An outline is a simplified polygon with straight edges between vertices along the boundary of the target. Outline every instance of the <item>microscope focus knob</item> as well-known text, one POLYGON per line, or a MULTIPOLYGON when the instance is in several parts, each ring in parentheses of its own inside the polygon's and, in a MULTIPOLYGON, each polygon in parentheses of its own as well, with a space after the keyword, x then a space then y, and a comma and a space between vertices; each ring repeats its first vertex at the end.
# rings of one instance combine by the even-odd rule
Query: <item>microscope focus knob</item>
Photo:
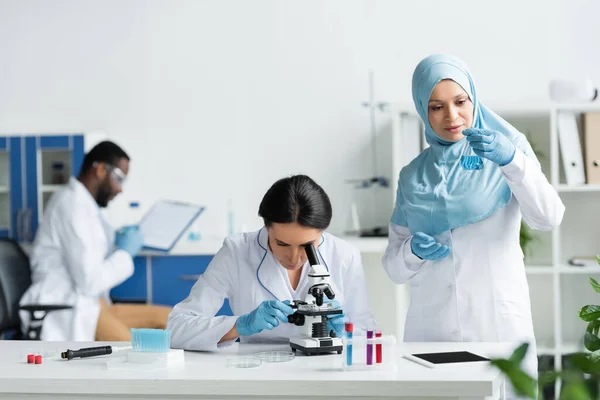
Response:
POLYGON ((297 326, 303 326, 305 322, 305 316, 296 312, 288 316, 288 323, 291 323, 297 326))

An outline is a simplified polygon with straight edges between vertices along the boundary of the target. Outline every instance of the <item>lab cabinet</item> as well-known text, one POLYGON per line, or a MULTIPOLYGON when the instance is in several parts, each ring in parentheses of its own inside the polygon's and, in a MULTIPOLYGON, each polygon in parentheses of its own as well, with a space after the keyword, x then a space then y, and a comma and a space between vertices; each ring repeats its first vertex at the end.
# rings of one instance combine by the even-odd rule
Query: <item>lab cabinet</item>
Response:
POLYGON ((147 276, 148 278, 147 267, 148 264, 147 257, 143 256, 134 258, 134 272, 132 276, 118 286, 112 289, 111 296, 114 298, 125 301, 141 301, 146 302, 148 299, 148 295, 147 276))
POLYGON ((9 237, 21 242, 32 242, 42 217, 46 205, 53 193, 68 181, 70 176, 76 176, 79 172, 84 155, 84 134, 66 134, 62 135, 18 135, 0 137, 0 237, 9 237))
MULTIPOLYGON (((213 256, 209 255, 143 255, 134 258, 134 274, 120 285, 112 289, 111 296, 116 299, 127 301, 144 301, 151 304, 173 306, 186 298, 200 275, 205 271, 213 256)), ((233 315, 227 298, 216 315, 233 315)))

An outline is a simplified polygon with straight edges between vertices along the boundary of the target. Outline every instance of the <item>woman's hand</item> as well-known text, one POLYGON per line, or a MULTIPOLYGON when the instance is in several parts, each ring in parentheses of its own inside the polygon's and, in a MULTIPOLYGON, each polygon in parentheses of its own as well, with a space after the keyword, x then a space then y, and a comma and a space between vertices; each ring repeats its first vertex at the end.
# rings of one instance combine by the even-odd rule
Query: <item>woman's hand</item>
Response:
POLYGON ((276 300, 265 300, 253 311, 238 318, 235 325, 237 332, 240 336, 249 336, 259 333, 264 330, 271 330, 278 326, 280 322, 288 322, 287 316, 293 314, 294 311, 289 304, 276 300))
POLYGON ((475 153, 481 157, 486 158, 502 166, 509 164, 513 160, 516 149, 515 145, 505 136, 499 132, 486 129, 468 128, 462 132, 475 153))
MULTIPOLYGON (((341 338, 345 333, 345 323, 347 320, 345 313, 337 314, 332 316, 328 316, 327 323, 329 332, 332 330, 336 332, 336 336, 341 338)), ((324 298, 324 303, 330 303, 334 309, 341 309, 342 307, 340 303, 335 300, 331 300, 327 298, 324 298)))
POLYGON ((416 232, 411 239, 411 249, 414 255, 424 260, 438 260, 446 257, 450 252, 450 248, 437 242, 433 237, 422 232, 416 232))

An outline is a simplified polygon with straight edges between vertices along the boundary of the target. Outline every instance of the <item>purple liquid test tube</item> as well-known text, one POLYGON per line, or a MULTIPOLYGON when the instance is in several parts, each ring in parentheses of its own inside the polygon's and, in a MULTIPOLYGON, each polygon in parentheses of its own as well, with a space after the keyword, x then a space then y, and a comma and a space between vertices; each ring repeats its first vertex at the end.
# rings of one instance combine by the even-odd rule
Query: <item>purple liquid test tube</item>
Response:
POLYGON ((372 365, 373 363, 373 345, 369 340, 369 339, 373 339, 373 330, 367 330, 367 334, 366 363, 368 365, 372 365))

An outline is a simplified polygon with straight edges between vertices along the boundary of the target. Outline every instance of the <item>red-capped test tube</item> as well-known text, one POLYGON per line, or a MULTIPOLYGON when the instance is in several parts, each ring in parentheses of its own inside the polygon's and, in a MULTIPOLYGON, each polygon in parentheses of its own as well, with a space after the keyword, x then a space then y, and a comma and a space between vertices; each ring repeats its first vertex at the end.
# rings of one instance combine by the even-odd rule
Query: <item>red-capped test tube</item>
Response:
MULTIPOLYGON (((380 342, 376 344, 376 363, 382 363, 382 343, 380 342)), ((375 333, 375 337, 380 339, 382 338, 382 334, 381 330, 377 330, 375 333)))

